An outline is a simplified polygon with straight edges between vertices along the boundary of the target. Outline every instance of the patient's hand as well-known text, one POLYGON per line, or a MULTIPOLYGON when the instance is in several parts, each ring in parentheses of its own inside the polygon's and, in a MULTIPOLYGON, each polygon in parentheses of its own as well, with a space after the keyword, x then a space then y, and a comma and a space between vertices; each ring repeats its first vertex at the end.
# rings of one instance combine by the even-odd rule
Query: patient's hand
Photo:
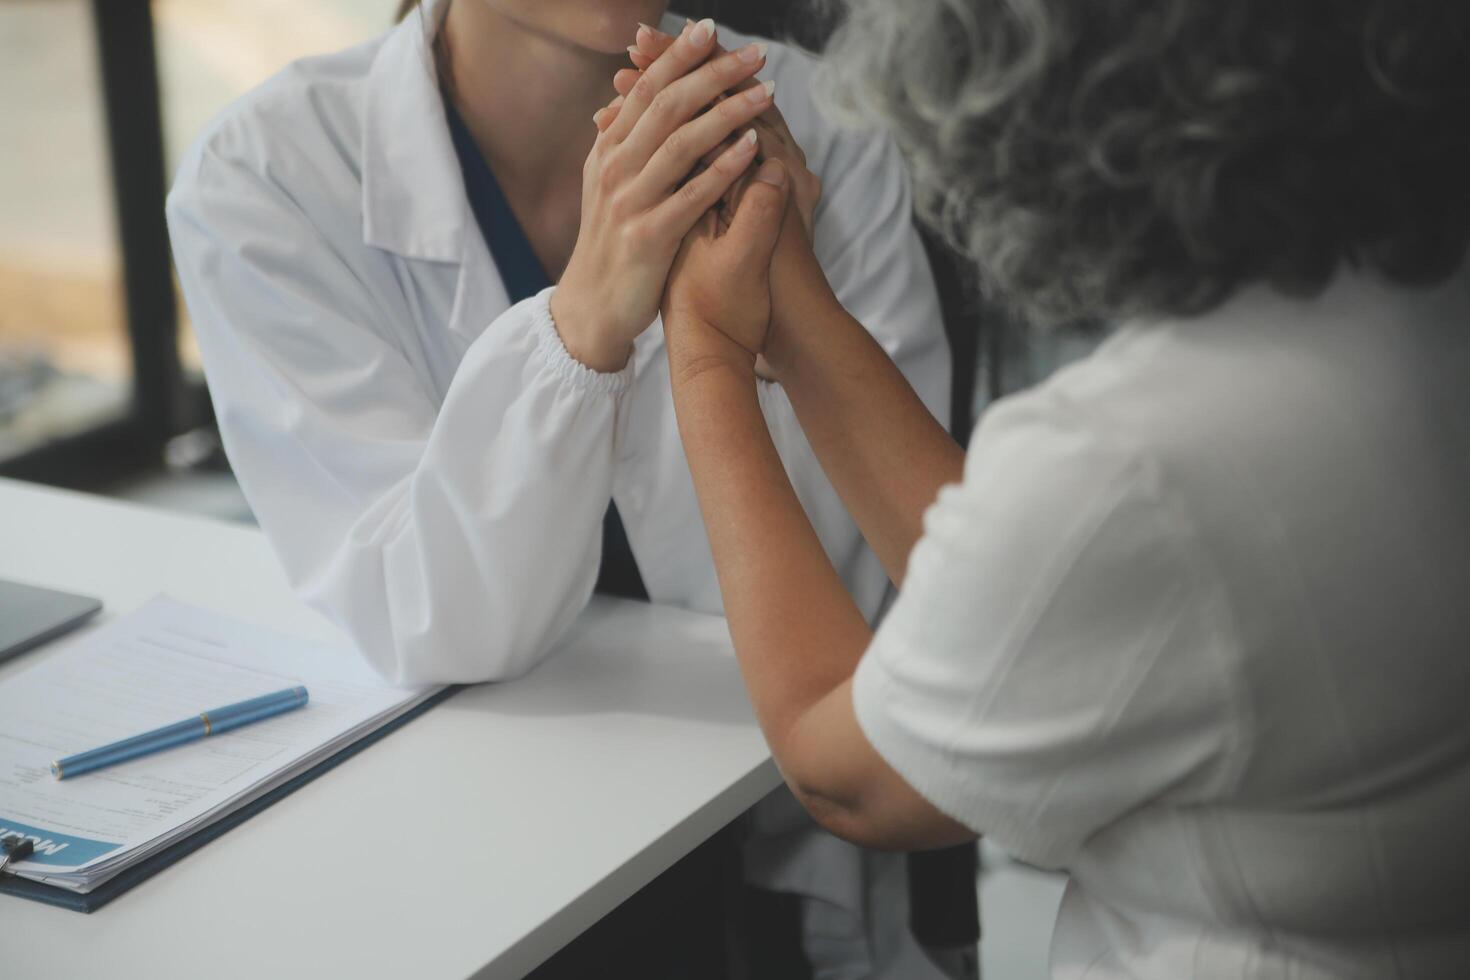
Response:
POLYGON ((676 385, 686 383, 710 367, 727 366, 741 372, 754 373, 756 359, 768 344, 771 319, 771 261, 779 238, 790 219, 790 179, 781 163, 769 160, 758 169, 731 217, 711 211, 687 235, 672 268, 663 296, 662 311, 672 379, 676 385))

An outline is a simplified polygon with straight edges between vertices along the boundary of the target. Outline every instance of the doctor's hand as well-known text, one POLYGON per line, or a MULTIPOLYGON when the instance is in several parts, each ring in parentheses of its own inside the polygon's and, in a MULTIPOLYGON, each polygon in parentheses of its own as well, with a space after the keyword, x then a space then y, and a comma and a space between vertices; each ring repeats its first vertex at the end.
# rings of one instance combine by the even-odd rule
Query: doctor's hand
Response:
POLYGON ((800 220, 788 217, 791 181, 782 163, 767 160, 754 175, 733 214, 710 211, 687 236, 677 256, 663 296, 662 309, 671 376, 675 385, 686 384, 708 369, 726 367, 754 379, 756 359, 767 346, 771 320, 771 260, 786 220, 800 220))
POLYGON ((625 98, 620 95, 615 118, 603 126, 585 163, 580 232, 568 265, 551 299, 551 314, 563 342, 572 356, 597 371, 616 372, 626 363, 634 340, 654 319, 672 262, 685 236, 750 165, 756 155, 755 137, 748 133, 730 143, 698 175, 688 177, 702 159, 771 105, 771 87, 759 85, 704 112, 716 97, 754 75, 764 64, 764 52, 756 45, 716 56, 713 23, 706 21, 688 27, 644 73, 625 98))
MULTIPOLYGON (((773 103, 755 119, 753 125, 758 137, 758 160, 778 159, 783 162, 793 183, 794 203, 808 237, 812 234, 815 209, 821 198, 821 179, 807 168, 806 154, 794 137, 778 105, 773 103)), ((614 87, 622 95, 627 95, 644 72, 675 42, 676 38, 647 25, 640 25, 633 45, 629 46, 629 56, 636 69, 625 69, 614 75, 614 87)), ((726 196, 724 204, 732 208, 739 191, 750 178, 751 171, 742 177, 726 196)), ((753 78, 747 78, 730 89, 722 98, 735 95, 759 83, 753 78)), ((602 125, 611 121, 603 119, 602 125)))
MULTIPOLYGON (((815 309, 830 308, 837 302, 813 248, 814 213, 821 196, 822 180, 807 167, 806 155, 796 141, 778 107, 774 103, 753 122, 759 141, 757 161, 776 160, 783 164, 791 186, 792 204, 776 249, 771 272, 772 318, 765 351, 758 365, 760 375, 768 380, 780 380, 780 338, 800 328, 804 318, 810 317, 815 309)), ((629 48, 630 57, 638 67, 650 66, 676 39, 644 25, 637 33, 637 43, 629 48)), ((733 184, 721 202, 727 221, 749 184, 754 167, 733 184)), ((629 92, 643 72, 625 68, 614 77, 614 87, 621 92, 629 92)), ((610 110, 598 122, 602 127, 610 124, 619 105, 616 100, 610 110)), ((739 90, 738 85, 723 97, 728 97, 739 90)), ((755 84, 751 79, 739 84, 755 84)))

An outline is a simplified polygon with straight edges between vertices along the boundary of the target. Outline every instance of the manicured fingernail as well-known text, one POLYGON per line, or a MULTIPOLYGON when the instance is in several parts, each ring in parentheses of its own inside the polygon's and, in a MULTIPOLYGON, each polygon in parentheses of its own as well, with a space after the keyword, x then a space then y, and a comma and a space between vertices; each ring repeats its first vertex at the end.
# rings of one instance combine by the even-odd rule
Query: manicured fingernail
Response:
POLYGON ((641 49, 636 45, 629 45, 626 50, 627 50, 630 56, 641 56, 641 49))
POLYGON ((747 90, 746 97, 752 104, 761 104, 772 98, 775 86, 774 80, 766 80, 760 85, 747 90))
POLYGON ((778 187, 782 186, 785 182, 786 176, 785 168, 776 160, 767 160, 759 169, 754 177, 758 181, 768 183, 778 187))
POLYGON ((696 46, 703 46, 713 37, 715 29, 713 18, 706 18, 696 23, 689 34, 689 41, 696 46))
POLYGON ((749 44, 741 48, 738 52, 738 56, 741 61, 745 63, 752 63, 756 62, 765 56, 768 48, 767 44, 763 42, 749 44))
POLYGON ((758 134, 753 128, 746 131, 741 137, 738 144, 741 149, 743 149, 754 146, 758 140, 758 134))
POLYGON ((601 118, 608 109, 604 108, 594 113, 592 120, 594 124, 598 124, 601 118))

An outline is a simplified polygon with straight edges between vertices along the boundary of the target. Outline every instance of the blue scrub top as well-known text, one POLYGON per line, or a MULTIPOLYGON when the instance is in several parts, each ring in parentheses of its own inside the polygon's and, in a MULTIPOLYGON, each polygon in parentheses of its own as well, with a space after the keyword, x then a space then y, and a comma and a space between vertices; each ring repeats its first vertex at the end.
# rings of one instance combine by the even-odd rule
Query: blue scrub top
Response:
MULTIPOLYGON (((540 292, 553 284, 534 252, 487 163, 446 92, 444 99, 445 111, 471 209, 503 280, 511 303, 515 304, 540 292)), ((610 501, 604 518, 602 560, 595 589, 600 592, 647 601, 648 595, 615 504, 610 501)))

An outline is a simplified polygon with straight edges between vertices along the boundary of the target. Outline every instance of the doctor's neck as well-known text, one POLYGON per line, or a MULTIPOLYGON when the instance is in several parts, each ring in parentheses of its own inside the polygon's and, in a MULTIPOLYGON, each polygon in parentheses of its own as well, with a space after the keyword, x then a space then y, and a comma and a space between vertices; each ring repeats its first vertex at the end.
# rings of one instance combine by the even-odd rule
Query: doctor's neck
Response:
POLYGON ((627 57, 594 51, 524 24, 483 2, 451 2, 442 30, 441 57, 447 54, 447 72, 457 109, 500 180, 526 197, 541 199, 559 195, 568 184, 580 189, 582 165, 597 136, 591 116, 616 96, 610 80, 617 69, 629 66, 627 57))

